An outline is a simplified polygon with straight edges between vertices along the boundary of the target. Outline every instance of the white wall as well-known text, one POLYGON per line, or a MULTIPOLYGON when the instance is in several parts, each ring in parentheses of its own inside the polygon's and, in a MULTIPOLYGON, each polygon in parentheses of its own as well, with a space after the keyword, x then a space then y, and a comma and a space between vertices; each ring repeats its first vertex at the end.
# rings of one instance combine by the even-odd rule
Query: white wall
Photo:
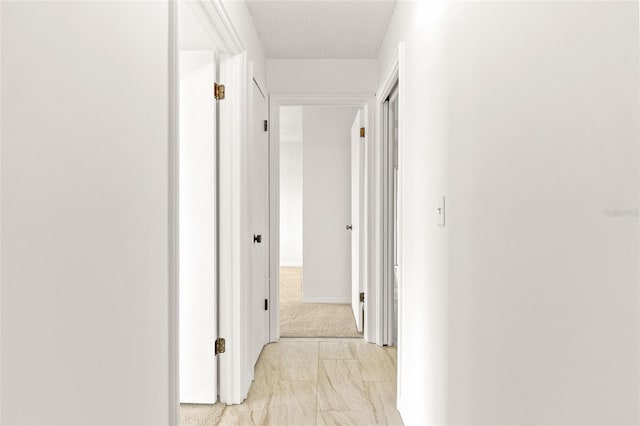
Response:
POLYGON ((443 62, 443 24, 431 13, 419 14, 419 2, 398 2, 380 53, 380 75, 384 75, 400 40, 406 41, 406 63, 402 73, 401 89, 406 88, 406 96, 399 99, 400 120, 407 125, 401 130, 399 176, 403 185, 400 189, 401 207, 399 212, 402 231, 399 299, 398 380, 399 408, 405 424, 447 424, 448 364, 449 303, 447 296, 450 246, 447 237, 448 228, 437 227, 434 213, 437 196, 448 194, 446 137, 447 75, 443 62), (420 38, 414 30, 418 28, 428 29, 429 33, 420 38))
POLYGON ((452 181, 452 197, 458 206, 451 216, 452 248, 467 243, 467 249, 452 256, 452 299, 456 301, 452 318, 451 418, 452 423, 489 422, 504 424, 639 424, 640 373, 638 283, 638 218, 610 218, 606 210, 638 208, 638 2, 535 3, 470 6, 451 8, 451 25, 461 29, 451 36, 451 95, 452 181))
POLYGON ((351 60, 331 59, 301 60, 292 60, 268 59, 266 64, 268 84, 271 93, 284 94, 368 94, 373 95, 377 87, 377 61, 364 59, 351 60))
POLYGON ((244 0, 223 0, 222 2, 227 13, 234 27, 246 50, 248 60, 253 62, 255 71, 262 80, 266 82, 266 59, 264 49, 261 41, 256 30, 251 16, 244 0))
POLYGON ((637 424, 639 392, 638 255, 638 107, 638 2, 399 2, 380 55, 381 69, 385 70, 396 42, 406 40, 405 94, 400 113, 405 123, 401 152, 403 242, 399 391, 401 412, 406 424, 490 424, 494 425, 593 424, 637 424), (447 227, 437 228, 433 212, 437 195, 447 195, 447 227), (613 214, 614 209, 629 210, 626 217, 613 214))
MULTIPOLYGON (((222 0, 223 7, 246 51, 248 60, 253 62, 255 71, 262 82, 266 82, 266 63, 265 52, 250 15, 245 0, 222 0)), ((209 18, 202 13, 205 8, 201 8, 199 3, 187 0, 177 2, 180 10, 180 36, 178 40, 181 50, 204 50, 212 48, 211 32, 209 18)), ((216 56, 222 52, 217 51, 216 56)))
POLYGON ((2 99, 2 197, 1 204, 2 356, 2 424, 113 424, 160 425, 169 423, 168 302, 168 42, 168 1, 145 2, 2 2, 2 99))
POLYGON ((303 111, 303 252, 304 263, 303 284, 303 301, 308 302, 351 303, 351 233, 346 230, 346 225, 351 223, 351 203, 350 199, 351 177, 351 147, 350 130, 358 108, 350 107, 330 107, 304 106, 303 111))
POLYGON ((177 1, 178 28, 180 33, 178 39, 179 50, 183 51, 186 50, 213 50, 213 43, 209 34, 206 24, 207 17, 202 13, 198 3, 189 1, 177 1))
POLYGON ((303 106, 288 106, 280 108, 280 240, 280 265, 285 266, 303 266, 303 230, 302 226, 303 218, 303 106))

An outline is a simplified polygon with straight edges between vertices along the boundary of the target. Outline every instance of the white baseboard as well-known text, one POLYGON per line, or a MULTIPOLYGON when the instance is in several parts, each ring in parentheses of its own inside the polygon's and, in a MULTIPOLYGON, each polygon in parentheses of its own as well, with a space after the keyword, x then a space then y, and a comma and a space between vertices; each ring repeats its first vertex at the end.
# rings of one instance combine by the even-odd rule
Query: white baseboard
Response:
POLYGON ((350 304, 352 300, 348 297, 321 297, 317 298, 311 297, 303 297, 302 300, 303 303, 321 303, 344 304, 350 304))
POLYGON ((407 410, 405 409, 405 405, 403 400, 401 399, 403 398, 398 398, 397 401, 397 409, 400 414, 402 420, 404 425, 410 425, 410 417, 407 410))
POLYGON ((282 264, 279 266, 284 267, 300 267, 304 266, 300 263, 289 263, 287 264, 282 264))

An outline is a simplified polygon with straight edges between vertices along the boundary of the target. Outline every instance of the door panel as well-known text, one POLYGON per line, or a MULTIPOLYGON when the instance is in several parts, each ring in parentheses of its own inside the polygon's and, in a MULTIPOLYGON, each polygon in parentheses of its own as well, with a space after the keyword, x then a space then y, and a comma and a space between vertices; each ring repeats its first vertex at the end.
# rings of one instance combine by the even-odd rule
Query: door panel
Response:
POLYGON ((219 69, 220 75, 219 79, 226 87, 225 98, 217 103, 218 113, 218 202, 220 207, 218 211, 218 332, 226 341, 226 351, 218 356, 218 373, 220 402, 228 404, 239 404, 246 398, 253 375, 253 365, 249 364, 248 331, 250 326, 247 311, 251 282, 250 274, 251 228, 249 201, 250 197, 248 185, 250 180, 247 175, 250 139, 246 130, 249 125, 247 97, 251 95, 250 79, 247 74, 250 69, 245 52, 226 58, 221 61, 219 69))
POLYGON ((248 294, 249 300, 249 365, 254 366, 263 346, 268 342, 269 321, 268 312, 265 308, 265 300, 268 299, 269 289, 268 285, 269 269, 269 148, 268 133, 263 126, 268 117, 268 105, 266 97, 254 81, 252 85, 253 115, 253 131, 249 141, 248 155, 249 159, 249 199, 251 229, 253 241, 250 252, 250 279, 251 287, 248 294))
POLYGON ((363 309, 360 301, 361 283, 360 256, 360 245, 361 225, 363 222, 361 216, 362 198, 364 194, 362 186, 363 184, 364 156, 360 131, 362 120, 360 110, 356 115, 351 128, 351 223, 352 227, 351 240, 351 276, 352 298, 351 303, 358 331, 362 331, 363 324, 362 317, 363 309))
POLYGON ((351 223, 350 190, 351 170, 350 128, 358 108, 344 107, 305 106, 303 110, 303 263, 304 267, 302 287, 303 293, 303 302, 351 304, 351 232, 345 228, 351 223))
POLYGON ((214 55, 212 51, 184 51, 180 53, 179 146, 179 306, 180 398, 181 403, 214 403, 217 399, 217 368, 214 350, 214 343, 217 336, 216 311, 216 203, 216 196, 215 101, 211 98, 215 75, 214 55))

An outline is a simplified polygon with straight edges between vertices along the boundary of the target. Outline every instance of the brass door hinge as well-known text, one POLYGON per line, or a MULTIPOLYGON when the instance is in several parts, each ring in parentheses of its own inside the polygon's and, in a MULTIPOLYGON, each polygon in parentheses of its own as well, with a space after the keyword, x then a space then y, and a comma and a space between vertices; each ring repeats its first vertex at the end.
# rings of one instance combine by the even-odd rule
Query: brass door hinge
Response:
POLYGON ((360 300, 360 302, 364 302, 365 300, 365 293, 363 292, 361 292, 359 296, 360 300))
POLYGON ((360 129, 360 137, 365 137, 365 129, 366 128, 362 127, 360 129))
POLYGON ((216 100, 221 100, 225 99, 225 86, 221 84, 215 83, 214 84, 214 96, 216 100))
POLYGON ((215 342, 215 355, 222 354, 220 353, 225 353, 226 345, 225 339, 223 338, 217 338, 215 342))

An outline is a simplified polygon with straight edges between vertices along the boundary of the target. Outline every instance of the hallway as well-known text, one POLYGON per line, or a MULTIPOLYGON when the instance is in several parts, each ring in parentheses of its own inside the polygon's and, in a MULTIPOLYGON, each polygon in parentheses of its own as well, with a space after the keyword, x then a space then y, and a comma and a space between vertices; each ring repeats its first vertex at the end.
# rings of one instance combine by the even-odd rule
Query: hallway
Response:
POLYGON ((263 350, 256 366, 255 379, 251 386, 247 400, 241 405, 226 406, 219 404, 209 408, 190 405, 181 407, 181 426, 226 425, 402 425, 402 421, 395 407, 396 395, 396 347, 380 347, 366 343, 360 339, 282 339, 277 343, 269 344, 263 350))
POLYGON ((394 424, 451 426, 574 425, 615 426, 640 424, 640 0, 552 1, 358 0, 306 0, 0 1, 0 426, 67 425, 105 426, 394 424), (364 335, 337 338, 338 313, 323 317, 300 312, 308 304, 337 304, 364 335), (293 274, 294 297, 280 302, 280 266, 304 268, 304 280, 293 274), (297 261, 285 248, 293 234, 304 239, 297 261), (296 126, 288 126, 279 111, 298 107, 296 126), (279 328, 288 300, 301 309, 279 328), (301 196, 289 197, 280 187, 290 185, 301 196), (308 338, 310 327, 321 327, 324 335, 308 338))

